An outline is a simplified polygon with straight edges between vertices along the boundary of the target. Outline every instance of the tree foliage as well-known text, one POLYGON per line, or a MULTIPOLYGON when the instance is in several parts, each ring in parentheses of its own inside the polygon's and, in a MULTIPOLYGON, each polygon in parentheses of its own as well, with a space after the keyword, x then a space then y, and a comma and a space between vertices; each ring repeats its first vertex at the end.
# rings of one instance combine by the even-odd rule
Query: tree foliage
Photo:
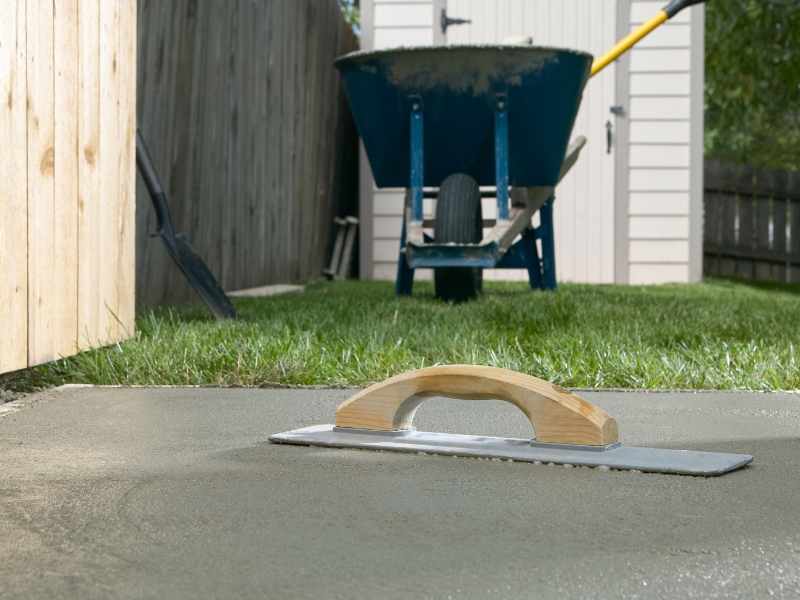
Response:
POLYGON ((710 0, 706 6, 706 126, 705 139, 706 155, 711 158, 774 168, 800 170, 800 0, 710 0))
POLYGON ((360 34, 360 13, 359 2, 356 0, 339 0, 339 4, 346 22, 351 26, 356 34, 360 34))

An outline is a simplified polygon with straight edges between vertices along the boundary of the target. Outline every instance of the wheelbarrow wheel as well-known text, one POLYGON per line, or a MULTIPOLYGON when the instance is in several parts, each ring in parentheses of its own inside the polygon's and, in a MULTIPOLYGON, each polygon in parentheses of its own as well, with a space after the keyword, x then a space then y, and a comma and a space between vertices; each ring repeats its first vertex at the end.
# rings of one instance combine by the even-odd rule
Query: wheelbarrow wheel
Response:
MULTIPOLYGON (((479 243, 482 238, 482 216, 480 190, 476 181, 467 174, 452 174, 442 182, 438 193, 435 220, 435 240, 437 244, 455 243, 459 244, 470 243, 479 243)), ((446 301, 462 302, 475 298, 478 293, 482 291, 482 269, 469 267, 438 267, 434 273, 436 298, 446 301)))

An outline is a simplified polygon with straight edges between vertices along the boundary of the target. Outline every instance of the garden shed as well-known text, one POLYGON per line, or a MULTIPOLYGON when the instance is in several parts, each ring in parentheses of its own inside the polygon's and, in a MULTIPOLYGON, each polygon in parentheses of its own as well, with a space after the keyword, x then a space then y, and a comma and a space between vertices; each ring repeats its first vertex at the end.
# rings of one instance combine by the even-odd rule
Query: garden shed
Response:
MULTIPOLYGON (((575 168, 557 188, 554 209, 557 277, 561 281, 596 283, 643 284, 699 281, 702 275, 703 134, 704 85, 704 4, 684 11, 644 39, 635 48, 589 82, 572 136, 585 135, 589 140, 575 168)), ((420 45, 501 43, 509 36, 531 37, 534 44, 575 48, 599 55, 663 7, 664 1, 618 0, 361 0, 362 48, 373 49, 420 45), (448 25, 447 19, 469 22, 448 25)), ((376 189, 362 148, 360 195, 361 244, 360 271, 362 279, 395 279, 402 218, 404 189, 376 189)), ((527 279, 526 271, 486 271, 485 279, 527 279)), ((494 218, 495 199, 484 199, 483 218, 494 218)), ((435 200, 425 200, 425 218, 433 216, 435 200)), ((419 271, 417 277, 430 277, 430 272, 419 271)))

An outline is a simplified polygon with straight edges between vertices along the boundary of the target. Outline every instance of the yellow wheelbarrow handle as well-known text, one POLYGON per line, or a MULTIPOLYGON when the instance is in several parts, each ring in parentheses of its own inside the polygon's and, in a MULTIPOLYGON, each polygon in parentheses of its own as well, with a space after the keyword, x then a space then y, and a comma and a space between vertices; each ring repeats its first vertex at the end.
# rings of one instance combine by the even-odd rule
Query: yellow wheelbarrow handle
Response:
POLYGON ((593 62, 591 70, 591 76, 593 76, 619 57, 645 36, 664 22, 671 18, 683 9, 689 6, 702 2, 704 0, 674 0, 637 29, 629 34, 604 54, 593 62))

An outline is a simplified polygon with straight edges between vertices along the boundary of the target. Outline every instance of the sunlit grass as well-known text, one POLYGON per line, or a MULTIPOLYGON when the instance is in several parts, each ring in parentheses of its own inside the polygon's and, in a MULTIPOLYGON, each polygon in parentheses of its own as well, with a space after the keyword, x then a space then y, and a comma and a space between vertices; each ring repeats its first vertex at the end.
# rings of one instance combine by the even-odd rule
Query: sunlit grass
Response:
POLYGON ((524 372, 570 387, 737 389, 772 390, 800 387, 796 345, 800 338, 800 290, 790 286, 755 286, 720 280, 693 286, 642 287, 562 285, 557 293, 532 292, 522 283, 487 283, 483 297, 464 305, 450 305, 435 300, 431 283, 417 283, 413 298, 395 298, 391 283, 371 282, 320 283, 310 286, 305 293, 269 298, 236 300, 241 321, 217 323, 205 308, 198 306, 158 311, 138 318, 136 335, 129 341, 45 365, 25 374, 35 384, 84 383, 134 385, 262 385, 272 383, 310 385, 367 385, 409 369, 438 364, 468 363, 496 366, 524 372))

